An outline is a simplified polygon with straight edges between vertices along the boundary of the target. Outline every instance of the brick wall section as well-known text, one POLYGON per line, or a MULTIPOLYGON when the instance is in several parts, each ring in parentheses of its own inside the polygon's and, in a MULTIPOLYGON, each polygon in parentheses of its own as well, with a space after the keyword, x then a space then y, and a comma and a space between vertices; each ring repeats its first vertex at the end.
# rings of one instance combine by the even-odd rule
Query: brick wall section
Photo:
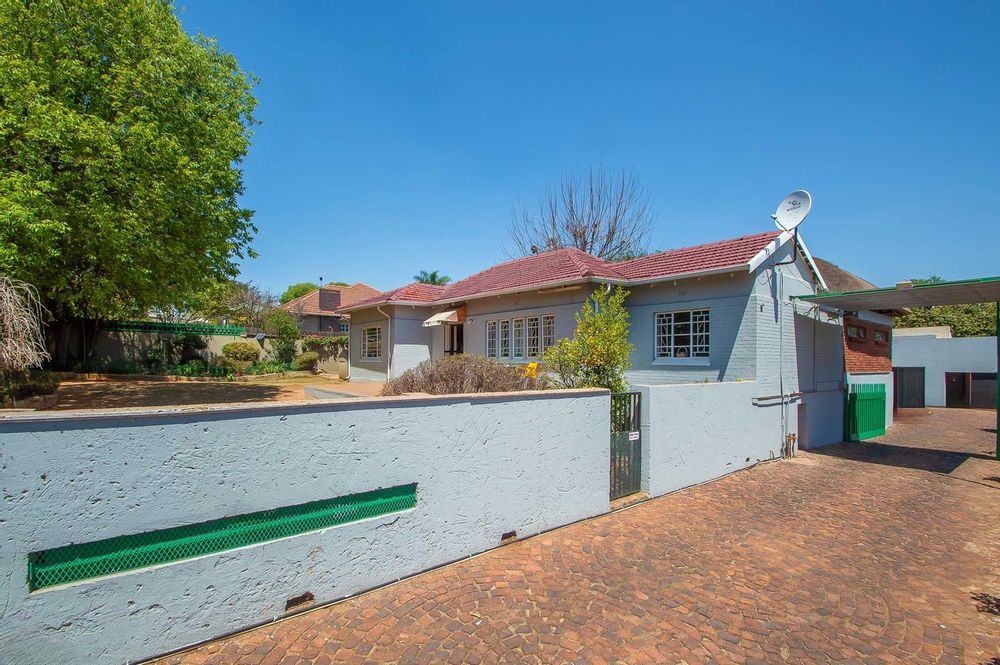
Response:
POLYGON ((844 323, 845 366, 848 373, 887 373, 892 371, 891 352, 891 328, 851 317, 845 317, 844 323), (858 339, 850 337, 847 333, 850 326, 855 326, 865 329, 865 339, 858 339), (874 338, 876 330, 884 333, 886 338, 885 343, 877 343, 874 338))

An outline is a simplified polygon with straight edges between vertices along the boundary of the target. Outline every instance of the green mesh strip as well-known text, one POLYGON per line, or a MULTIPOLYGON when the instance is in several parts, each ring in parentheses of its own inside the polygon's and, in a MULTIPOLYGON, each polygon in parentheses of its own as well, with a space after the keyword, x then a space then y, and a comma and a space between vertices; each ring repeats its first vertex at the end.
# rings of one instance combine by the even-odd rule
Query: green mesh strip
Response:
POLYGON ((412 508, 416 505, 416 483, 208 521, 196 524, 117 537, 30 553, 28 557, 28 584, 32 591, 47 587, 205 555, 265 542, 412 508))
POLYGON ((230 335, 239 336, 245 334, 246 328, 239 326, 220 326, 205 324, 179 323, 172 323, 145 321, 119 321, 117 322, 106 322, 101 326, 105 330, 182 334, 186 333, 210 335, 230 335))

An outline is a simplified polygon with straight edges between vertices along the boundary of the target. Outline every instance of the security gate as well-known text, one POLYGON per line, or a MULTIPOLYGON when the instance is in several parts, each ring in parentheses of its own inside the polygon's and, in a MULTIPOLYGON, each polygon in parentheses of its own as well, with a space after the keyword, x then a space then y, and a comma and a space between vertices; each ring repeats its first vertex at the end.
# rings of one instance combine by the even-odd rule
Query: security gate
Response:
POLYGON ((640 491, 641 469, 640 394, 636 392, 612 393, 611 398, 610 493, 610 498, 614 500, 640 491))
POLYGON ((847 396, 847 411, 848 441, 859 441, 885 434, 886 391, 884 384, 854 384, 849 387, 849 392, 847 396))

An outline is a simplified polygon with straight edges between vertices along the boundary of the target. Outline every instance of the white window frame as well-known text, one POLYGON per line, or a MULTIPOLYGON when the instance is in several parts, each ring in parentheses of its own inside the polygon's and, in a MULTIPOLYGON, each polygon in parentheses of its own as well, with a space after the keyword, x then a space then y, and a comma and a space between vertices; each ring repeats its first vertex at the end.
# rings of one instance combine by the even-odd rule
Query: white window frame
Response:
POLYGON ((526 358, 537 358, 541 358, 541 317, 537 315, 526 317, 526 358))
POLYGON ((654 313, 653 322, 653 364, 688 365, 710 365, 711 343, 711 313, 709 308, 699 308, 695 309, 675 310, 654 313), (688 344, 684 346, 677 346, 674 341, 677 326, 686 324, 676 322, 675 317, 680 314, 687 314, 688 344), (685 355, 678 357, 677 352, 682 349, 686 349, 685 355), (699 325, 704 327, 700 332, 695 330, 699 325))
POLYGON ((498 351, 498 358, 505 359, 510 359, 511 355, 511 321, 508 319, 499 320, 498 351))
POLYGON ((555 331, 555 314, 544 314, 541 317, 540 351, 543 356, 547 349, 555 345, 556 340, 555 331))
POLYGON ((498 345, 497 342, 497 321, 494 320, 486 322, 486 351, 485 355, 488 357, 496 357, 498 345))
POLYGON ((361 332, 360 357, 360 362, 374 362, 382 360, 382 326, 364 327, 361 332), (370 346, 369 335, 369 331, 375 331, 374 339, 376 355, 372 355, 370 346))
POLYGON ((516 318, 511 320, 511 355, 513 359, 520 360, 525 360, 525 318, 516 318))
POLYGON ((349 333, 350 327, 349 321, 340 320, 338 324, 338 332, 343 333, 349 333))

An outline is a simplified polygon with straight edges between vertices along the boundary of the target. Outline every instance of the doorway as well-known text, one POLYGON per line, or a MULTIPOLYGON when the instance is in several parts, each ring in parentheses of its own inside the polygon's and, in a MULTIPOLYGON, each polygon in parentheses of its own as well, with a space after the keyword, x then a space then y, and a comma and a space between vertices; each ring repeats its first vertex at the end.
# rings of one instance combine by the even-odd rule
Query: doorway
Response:
POLYGON ((925 408, 925 367, 898 367, 894 370, 896 404, 897 408, 925 408))
POLYGON ((464 353, 464 325, 460 324, 446 324, 444 331, 444 356, 461 354, 464 353))
POLYGON ((968 373, 962 372, 945 372, 945 403, 946 407, 966 407, 970 405, 969 394, 969 377, 968 373))

